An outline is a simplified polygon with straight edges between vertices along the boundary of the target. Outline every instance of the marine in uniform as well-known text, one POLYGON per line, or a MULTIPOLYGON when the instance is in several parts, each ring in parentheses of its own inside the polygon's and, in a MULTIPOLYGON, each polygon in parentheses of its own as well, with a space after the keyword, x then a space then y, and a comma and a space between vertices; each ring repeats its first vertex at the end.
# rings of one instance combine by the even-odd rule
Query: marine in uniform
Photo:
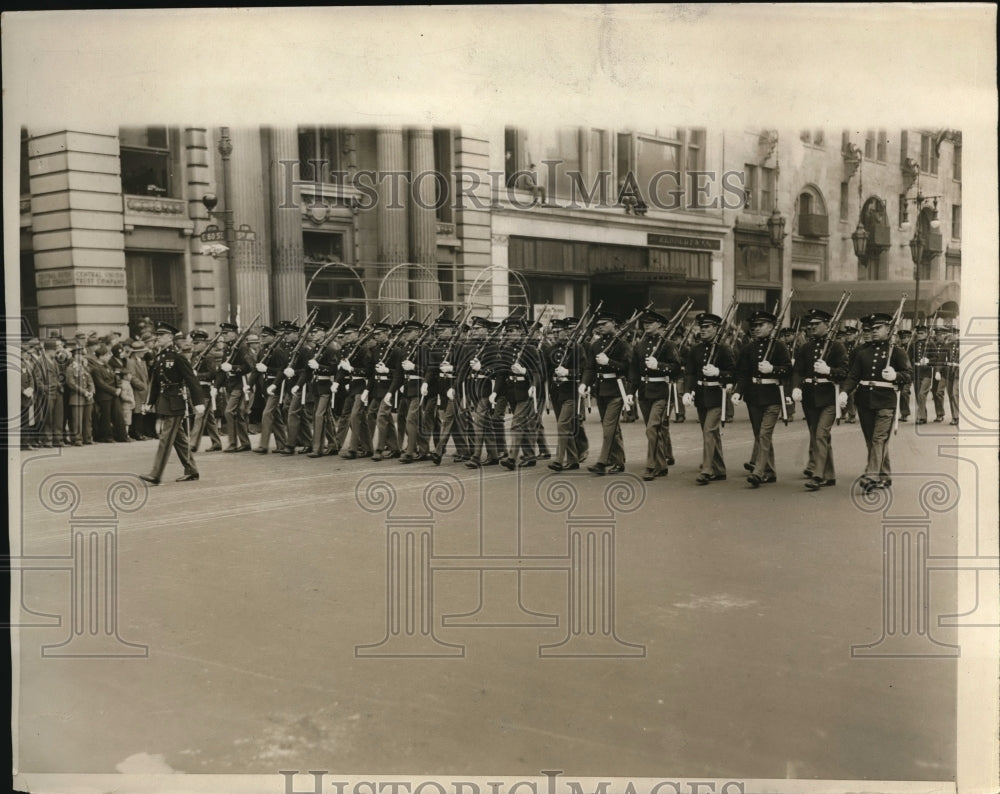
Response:
POLYGON ((777 481, 772 434, 784 408, 782 381, 790 375, 792 368, 790 355, 785 345, 771 336, 778 318, 768 311, 756 311, 748 319, 752 337, 741 349, 736 365, 737 381, 732 397, 733 404, 746 403, 755 439, 750 462, 745 466, 750 472, 746 479, 751 487, 756 488, 763 484, 777 481))
POLYGON ((431 351, 431 359, 428 373, 425 377, 429 382, 431 391, 436 394, 437 412, 440 422, 440 429, 430 456, 435 465, 439 465, 446 450, 449 439, 454 441, 456 460, 468 460, 467 428, 464 423, 464 414, 461 409, 457 373, 465 345, 460 342, 461 330, 454 321, 437 321, 444 322, 442 335, 431 351))
POLYGON ((914 337, 911 347, 911 353, 908 357, 912 363, 913 373, 913 381, 912 390, 915 398, 917 419, 916 424, 921 425, 927 423, 927 399, 933 385, 933 369, 931 365, 931 357, 934 353, 932 342, 929 338, 929 330, 927 325, 919 324, 913 329, 914 337))
POLYGON ((695 319, 699 330, 701 341, 691 348, 687 362, 687 381, 683 402, 696 407, 703 437, 703 457, 696 483, 702 485, 726 479, 726 468, 723 456, 720 430, 724 399, 727 395, 726 382, 730 377, 735 364, 732 352, 729 347, 716 341, 722 321, 722 317, 709 313, 701 313, 695 319))
POLYGON ((278 451, 286 446, 286 423, 279 386, 283 378, 283 371, 288 365, 293 339, 298 330, 294 323, 287 321, 281 321, 276 329, 265 326, 261 329, 264 347, 264 352, 255 365, 255 371, 251 378, 251 384, 266 396, 261 418, 261 432, 254 453, 267 454, 270 450, 270 441, 272 434, 278 451))
POLYGON ((219 451, 222 447, 216 415, 216 401, 218 392, 215 382, 219 373, 219 353, 215 350, 208 350, 208 333, 200 328, 190 331, 189 337, 193 343, 195 360, 193 364, 200 388, 192 395, 195 402, 200 401, 205 408, 204 412, 196 416, 193 424, 190 442, 193 453, 197 453, 204 433, 208 433, 211 443, 208 452, 219 451))
MULTIPOLYGON (((405 448, 398 461, 403 464, 409 464, 419 460, 429 459, 429 433, 431 429, 424 426, 422 419, 421 391, 425 400, 427 391, 424 387, 424 376, 428 368, 429 358, 427 346, 420 339, 427 326, 417 321, 409 320, 404 323, 405 329, 400 367, 402 396, 405 407, 405 448)), ((401 404, 400 411, 404 411, 401 404)))
POLYGON ((493 426, 492 414, 497 395, 493 392, 492 369, 497 364, 499 356, 496 342, 490 337, 497 332, 500 324, 481 317, 472 317, 470 337, 459 371, 459 379, 463 393, 462 399, 467 400, 471 411, 472 442, 467 467, 474 468, 499 464, 500 454, 493 426), (485 446, 486 460, 480 457, 485 446))
POLYGON ((957 426, 959 422, 959 384, 960 344, 957 329, 952 326, 947 326, 947 332, 945 342, 944 366, 946 389, 951 416, 950 424, 957 426))
POLYGON ((279 391, 284 391, 284 399, 288 401, 286 439, 286 445, 277 451, 284 455, 294 455, 297 449, 303 452, 311 451, 313 440, 313 426, 317 398, 315 385, 311 381, 311 369, 308 364, 317 352, 318 347, 329 327, 325 321, 316 321, 309 329, 306 339, 290 357, 290 361, 283 372, 284 379, 279 385, 279 391))
POLYGON ((237 328, 235 324, 225 322, 220 324, 220 328, 223 332, 222 340, 226 345, 224 360, 220 365, 216 385, 224 387, 226 398, 224 413, 226 419, 229 444, 222 452, 233 453, 251 450, 248 422, 248 384, 246 378, 254 369, 254 363, 249 347, 245 341, 236 348, 237 328))
MULTIPOLYGON (((156 327, 155 340, 158 351, 152 363, 150 388, 146 410, 152 410, 154 405, 156 413, 161 417, 161 429, 157 451, 149 475, 140 475, 141 479, 153 485, 160 483, 171 448, 175 450, 185 472, 177 482, 196 481, 200 475, 190 448, 186 422, 190 397, 199 393, 200 385, 190 363, 174 345, 174 336, 179 331, 168 324, 162 323, 156 327)), ((206 409, 201 402, 194 402, 194 412, 199 415, 206 409)))
POLYGON ((503 392, 512 413, 510 454, 501 459, 501 465, 509 470, 519 467, 536 466, 536 455, 535 440, 537 435, 538 398, 544 381, 544 371, 539 349, 530 339, 523 321, 518 319, 510 319, 507 324, 508 332, 507 348, 511 359, 504 369, 504 384, 496 387, 497 392, 503 392))
POLYGON ((342 411, 345 418, 344 428, 350 431, 350 443, 345 436, 338 436, 337 443, 341 456, 347 459, 371 456, 372 440, 366 419, 368 394, 368 387, 373 371, 374 362, 371 357, 369 348, 362 343, 366 340, 359 338, 360 329, 355 326, 345 335, 337 372, 334 380, 336 390, 343 392, 344 404, 342 411))
POLYGON ((595 319, 595 329, 597 337, 592 347, 581 388, 586 393, 596 391, 598 410, 602 425, 602 446, 598 460, 587 470, 597 475, 614 474, 624 472, 625 454, 620 425, 622 410, 633 401, 627 393, 625 384, 631 360, 631 349, 622 339, 614 337, 618 318, 610 313, 599 313, 595 319))
POLYGON ((373 361, 370 380, 368 386, 368 414, 370 426, 374 428, 373 451, 372 460, 378 462, 385 457, 398 458, 401 452, 393 414, 397 395, 393 388, 394 372, 400 372, 401 357, 399 347, 389 336, 394 327, 386 323, 377 323, 373 334, 374 344, 371 353, 373 361))
MULTIPOLYGON (((900 422, 908 422, 911 411, 910 404, 910 400, 912 389, 912 384, 907 384, 905 388, 901 389, 900 410, 900 422)), ((911 353, 912 331, 908 329, 899 329, 896 335, 896 345, 906 354, 908 359, 912 360, 910 353, 911 353)))
POLYGON ((795 353, 792 386, 792 401, 801 403, 809 431, 808 463, 803 475, 807 476, 806 488, 814 491, 837 484, 832 447, 832 428, 839 410, 837 400, 839 392, 837 384, 846 377, 848 370, 847 354, 842 343, 829 338, 831 315, 823 310, 812 309, 804 321, 811 337, 795 353))
MULTIPOLYGON (((843 344, 848 357, 848 370, 853 357, 860 348, 863 343, 859 338, 859 329, 856 325, 846 324, 843 330, 844 335, 843 344)), ((853 394, 849 394, 846 406, 842 412, 843 418, 846 423, 852 424, 856 422, 857 413, 853 394)))
POLYGON ((668 475, 668 466, 674 465, 674 461, 669 426, 671 390, 672 381, 681 373, 681 365, 675 345, 664 336, 668 322, 666 317, 654 311, 647 311, 643 316, 644 333, 634 349, 631 363, 630 380, 636 389, 637 401, 645 423, 647 444, 646 469, 642 479, 649 481, 668 475))
MULTIPOLYGON (((321 348, 317 347, 312 357, 308 360, 306 369, 299 377, 297 386, 304 394, 309 390, 313 391, 315 401, 312 416, 312 445, 308 454, 308 458, 318 458, 326 454, 337 455, 340 447, 335 444, 327 451, 326 444, 330 419, 331 406, 337 390, 334 385, 341 358, 341 347, 335 339, 331 339, 321 348)), ((358 327, 356 324, 349 324, 340 329, 356 332, 358 327)))
POLYGON ((840 397, 842 407, 847 404, 847 394, 854 393, 859 419, 868 450, 867 464, 859 485, 866 491, 891 486, 891 466, 889 452, 889 441, 899 398, 898 389, 911 380, 911 368, 905 354, 890 342, 892 316, 876 312, 861 321, 871 328, 872 340, 859 349, 853 360, 840 397))
POLYGON ((587 351, 579 341, 573 339, 570 332, 579 323, 578 319, 570 317, 562 320, 557 319, 550 322, 556 333, 556 341, 546 352, 547 370, 550 374, 549 394, 557 425, 557 446, 554 460, 547 466, 554 471, 565 471, 578 470, 583 459, 580 447, 580 433, 587 439, 582 426, 584 413, 581 407, 585 399, 579 392, 588 356, 587 351))

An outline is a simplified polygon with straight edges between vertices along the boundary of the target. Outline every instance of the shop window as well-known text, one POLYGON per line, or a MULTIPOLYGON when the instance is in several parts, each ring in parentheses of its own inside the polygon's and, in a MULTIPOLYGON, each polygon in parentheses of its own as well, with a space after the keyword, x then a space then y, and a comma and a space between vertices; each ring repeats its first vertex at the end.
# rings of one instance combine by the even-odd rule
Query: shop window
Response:
POLYGON ((173 159, 171 155, 169 136, 167 127, 124 127, 119 129, 121 178, 123 194, 132 195, 174 197, 178 187, 175 183, 173 159))

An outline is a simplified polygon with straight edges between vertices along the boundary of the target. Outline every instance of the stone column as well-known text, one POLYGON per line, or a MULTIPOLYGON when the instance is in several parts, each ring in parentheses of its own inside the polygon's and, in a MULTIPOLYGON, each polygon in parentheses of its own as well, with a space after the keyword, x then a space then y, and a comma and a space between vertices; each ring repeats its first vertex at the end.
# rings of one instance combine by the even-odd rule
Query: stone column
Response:
POLYGON ((41 328, 58 326, 67 337, 80 330, 105 333, 114 329, 127 334, 128 318, 124 242, 124 217, 117 127, 86 132, 47 129, 33 135, 28 144, 34 260, 40 323, 41 328))
POLYGON ((406 170, 406 163, 402 130, 398 128, 383 128, 376 132, 376 165, 378 173, 378 203, 376 211, 378 230, 377 258, 379 279, 384 280, 380 285, 380 294, 388 300, 377 310, 379 314, 391 313, 393 319, 399 320, 409 316, 410 310, 406 301, 409 297, 408 273, 405 268, 399 268, 386 278, 388 273, 396 265, 407 261, 408 239, 406 181, 386 176, 406 170))
POLYGON ((201 244, 199 236, 212 221, 202 201, 204 194, 216 192, 211 174, 207 130, 203 128, 185 128, 183 134, 186 173, 185 186, 185 195, 188 205, 188 215, 196 224, 190 243, 192 308, 191 327, 210 327, 222 320, 225 307, 229 301, 225 258, 218 260, 201 253, 201 244))
POLYGON ((409 130, 410 164, 411 173, 410 180, 411 190, 409 211, 410 233, 410 261, 423 266, 410 268, 410 298, 420 303, 418 313, 426 314, 425 306, 436 306, 440 299, 440 289, 437 282, 436 252, 437 242, 437 219, 434 207, 435 195, 433 132, 431 128, 418 128, 409 130))
POLYGON ((302 217, 299 205, 291 196, 286 196, 285 162, 298 161, 298 138, 296 128, 274 128, 270 129, 269 144, 272 248, 274 307, 276 319, 306 318, 306 305, 302 217))
MULTIPOLYGON (((270 323, 270 270, 268 262, 269 234, 266 203, 269 192, 265 187, 262 159, 260 130, 254 128, 234 128, 231 133, 232 146, 231 163, 232 184, 228 185, 228 194, 233 205, 222 209, 233 210, 234 238, 230 255, 234 258, 235 300, 238 307, 241 324, 249 323, 259 312, 261 323, 270 323), (240 227, 248 224, 255 234, 253 240, 241 239, 240 227)), ((237 307, 233 306, 234 315, 237 307)))

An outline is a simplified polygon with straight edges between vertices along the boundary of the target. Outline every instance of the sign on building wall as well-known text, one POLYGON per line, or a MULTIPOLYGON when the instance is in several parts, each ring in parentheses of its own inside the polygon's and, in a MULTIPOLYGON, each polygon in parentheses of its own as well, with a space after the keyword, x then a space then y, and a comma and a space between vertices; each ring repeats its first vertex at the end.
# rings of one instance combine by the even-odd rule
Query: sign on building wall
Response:
POLYGON ((540 320, 546 325, 554 319, 561 319, 567 316, 567 312, 565 304, 536 304, 533 304, 533 317, 536 321, 540 320), (544 319, 542 316, 544 311, 544 319))
POLYGON ((40 289, 74 286, 83 286, 125 288, 126 284, 126 275, 124 270, 81 268, 71 268, 39 271, 35 275, 36 287, 40 289))

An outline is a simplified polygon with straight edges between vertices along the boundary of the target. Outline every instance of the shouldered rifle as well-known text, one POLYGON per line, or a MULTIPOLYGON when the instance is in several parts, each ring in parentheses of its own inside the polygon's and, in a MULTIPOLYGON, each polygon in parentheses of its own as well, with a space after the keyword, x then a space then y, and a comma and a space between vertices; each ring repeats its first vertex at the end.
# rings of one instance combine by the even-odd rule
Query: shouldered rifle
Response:
POLYGON ((715 335, 710 346, 707 361, 708 364, 714 364, 721 336, 730 332, 731 319, 735 316, 735 312, 740 304, 734 299, 727 309, 723 317, 719 332, 715 335))
POLYGON ((472 358, 478 360, 485 350, 487 346, 498 338, 503 329, 503 326, 498 324, 496 328, 491 332, 477 349, 472 358))
POLYGON ((456 344, 462 336, 464 324, 473 309, 470 306, 463 309, 456 320, 456 330, 444 351, 442 361, 451 362, 451 356, 454 350, 456 344))
MULTIPOLYGON (((375 333, 376 325, 374 322, 353 344, 351 351, 344 357, 350 362, 353 357, 371 337, 375 333)), ((387 314, 381 322, 384 323, 388 320, 391 315, 387 314)))
POLYGON ((666 325, 660 339, 652 351, 649 355, 656 358, 664 343, 668 341, 694 305, 693 299, 688 298, 676 312, 666 325))
MULTIPOLYGON (((299 337, 289 355, 289 366, 292 366, 296 357, 308 339, 308 336, 318 319, 318 313, 312 316, 311 320, 308 316, 306 323, 303 327, 299 337)), ((334 323, 340 320, 341 314, 339 313, 334 323)))
MULTIPOLYGON (((314 355, 318 356, 325 349, 341 330, 353 317, 353 312, 349 312, 343 320, 334 324, 319 342, 314 355)), ((362 324, 367 323, 371 317, 371 313, 369 312, 362 324)))
POLYGON ((252 321, 238 336, 234 342, 226 361, 226 362, 231 364, 235 356, 248 336, 253 327, 258 321, 261 316, 259 312, 252 321))
POLYGON ((579 344, 580 338, 584 332, 591 318, 598 313, 603 305, 603 298, 598 303, 596 308, 592 310, 589 306, 585 309, 572 333, 570 335, 565 348, 561 356, 557 366, 563 366, 567 355, 572 344, 579 344))
POLYGON ((791 290, 787 299, 779 314, 776 307, 776 322, 772 329, 764 355, 764 360, 769 360, 771 354, 780 329, 788 312, 794 292, 794 290, 791 290))
MULTIPOLYGON (((281 333, 276 333, 274 341, 271 342, 261 355, 258 362, 266 365, 270 357, 274 351, 282 341, 283 337, 281 333)), ((309 316, 307 316, 307 321, 318 312, 318 307, 313 309, 309 316)), ((296 316, 292 323, 297 325, 298 321, 298 317, 296 316)))
POLYGON ((224 331, 220 330, 210 342, 206 346, 194 359, 192 363, 192 367, 196 374, 199 366, 200 366, 204 359, 211 351, 215 347, 224 331))
POLYGON ((843 316, 852 294, 851 292, 845 291, 841 297, 830 321, 829 329, 819 354, 819 358, 824 360, 830 345, 843 321, 843 316))
MULTIPOLYGON (((423 327, 418 335, 409 345, 404 355, 404 360, 410 360, 410 357, 427 336, 433 327, 430 318, 432 312, 428 312, 423 321, 423 327)), ((444 310, 441 312, 440 317, 444 310)))
POLYGON ((628 332, 631 327, 641 319, 642 315, 653 307, 654 303, 652 301, 642 309, 635 310, 630 318, 619 328, 600 352, 606 354, 614 343, 628 332))
MULTIPOLYGON (((891 366, 892 346, 892 337, 902 317, 903 310, 907 297, 906 293, 902 293, 900 302, 890 323, 889 332, 886 338, 888 343, 888 347, 886 357, 886 366, 891 366)), ((896 404, 893 422, 893 434, 898 433, 898 428, 900 416, 900 409, 901 393, 900 389, 897 385, 895 389, 896 395, 896 404)))
MULTIPOLYGON (((399 339, 407 329, 404 325, 403 327, 400 327, 397 331, 388 341, 382 355, 376 364, 385 364, 385 359, 394 348, 399 339)), ((410 317, 406 320, 413 320, 413 314, 411 313, 410 317)))

